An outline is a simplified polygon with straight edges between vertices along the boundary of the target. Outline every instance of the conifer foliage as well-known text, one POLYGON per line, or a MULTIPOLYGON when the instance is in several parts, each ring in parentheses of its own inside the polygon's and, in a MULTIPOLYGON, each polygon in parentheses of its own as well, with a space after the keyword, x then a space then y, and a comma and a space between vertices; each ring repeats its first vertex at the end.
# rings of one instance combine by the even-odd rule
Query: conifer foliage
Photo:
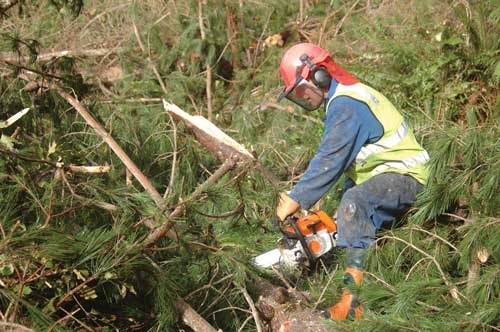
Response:
MULTIPOLYGON (((311 307, 328 306, 340 296, 342 251, 328 258, 319 269, 305 273, 258 271, 250 263, 252 257, 275 247, 278 234, 272 227, 277 192, 289 189, 302 173, 322 136, 321 111, 306 114, 289 103, 274 103, 280 89, 277 68, 283 49, 298 41, 311 41, 331 50, 336 60, 365 82, 384 92, 403 112, 430 155, 431 179, 415 206, 394 228, 383 230, 371 251, 361 296, 364 320, 344 323, 324 322, 334 330, 360 331, 499 331, 500 322, 500 140, 500 8, 496 0, 476 1, 307 1, 159 0, 137 1, 9 1, 0 1, 0 309, 0 330, 41 331, 176 331, 181 330, 272 331, 254 309, 261 278, 309 293, 311 307), (164 99, 192 115, 202 115, 253 153, 255 163, 224 162, 197 139, 188 125, 164 111, 164 99)), ((335 186, 319 204, 333 214, 339 197, 335 186)))

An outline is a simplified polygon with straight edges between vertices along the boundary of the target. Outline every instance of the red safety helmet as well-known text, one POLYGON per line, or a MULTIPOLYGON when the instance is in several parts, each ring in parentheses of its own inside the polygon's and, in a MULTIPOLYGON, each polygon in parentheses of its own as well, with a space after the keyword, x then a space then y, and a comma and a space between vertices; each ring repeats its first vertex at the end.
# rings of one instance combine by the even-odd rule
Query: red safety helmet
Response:
POLYGON ((341 84, 350 85, 359 81, 333 61, 328 51, 314 44, 308 43, 300 43, 293 46, 286 51, 281 60, 279 71, 285 85, 284 89, 278 98, 278 102, 285 97, 307 110, 313 110, 319 107, 324 99, 323 94, 330 86, 332 76, 341 84))

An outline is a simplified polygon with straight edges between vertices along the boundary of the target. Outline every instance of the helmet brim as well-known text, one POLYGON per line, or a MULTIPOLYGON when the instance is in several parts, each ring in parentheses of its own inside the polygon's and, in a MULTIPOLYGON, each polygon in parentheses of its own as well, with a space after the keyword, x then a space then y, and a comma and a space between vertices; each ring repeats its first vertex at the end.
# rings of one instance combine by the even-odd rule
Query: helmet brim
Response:
POLYGON ((284 88, 282 92, 278 95, 277 100, 278 103, 282 101, 290 92, 293 88, 288 90, 288 92, 286 88, 284 88))
POLYGON ((303 79, 302 77, 298 75, 294 84, 288 88, 284 87, 283 91, 280 93, 277 99, 277 102, 279 102, 288 96, 297 86, 303 79))

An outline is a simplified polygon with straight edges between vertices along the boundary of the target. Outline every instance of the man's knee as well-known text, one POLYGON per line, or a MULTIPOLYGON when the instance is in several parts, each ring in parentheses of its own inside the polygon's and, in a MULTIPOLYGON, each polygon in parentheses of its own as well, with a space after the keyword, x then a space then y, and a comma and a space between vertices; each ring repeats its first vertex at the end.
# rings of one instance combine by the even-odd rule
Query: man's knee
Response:
POLYGON ((356 193, 356 191, 348 190, 343 196, 338 208, 338 216, 337 225, 339 238, 338 245, 344 247, 353 247, 366 248, 370 244, 374 237, 375 231, 373 224, 369 216, 369 213, 366 208, 366 200, 356 193))
POLYGON ((344 193, 338 207, 338 213, 343 220, 347 223, 351 223, 356 221, 360 216, 364 214, 364 199, 358 194, 356 190, 350 189, 344 193))
POLYGON ((347 199, 343 199, 340 204, 338 213, 343 222, 348 223, 352 223, 352 222, 355 218, 357 210, 357 206, 356 201, 347 199))

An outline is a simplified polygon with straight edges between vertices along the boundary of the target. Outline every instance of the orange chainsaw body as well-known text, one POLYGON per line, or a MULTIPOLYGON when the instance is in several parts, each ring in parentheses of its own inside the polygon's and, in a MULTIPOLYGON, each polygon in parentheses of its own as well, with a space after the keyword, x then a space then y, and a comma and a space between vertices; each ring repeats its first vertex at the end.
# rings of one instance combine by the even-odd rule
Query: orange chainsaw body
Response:
MULTIPOLYGON (((312 212, 307 215, 300 218, 296 221, 297 226, 303 236, 310 235, 322 230, 326 229, 329 233, 333 233, 337 231, 336 224, 332 218, 325 212, 321 210, 317 210, 319 211, 312 212)), ((292 233, 295 231, 292 226, 289 225, 285 227, 285 231, 292 233)))
POLYGON ((293 217, 287 218, 287 225, 280 229, 283 235, 278 241, 278 248, 262 254, 256 257, 255 261, 255 265, 266 268, 279 263, 291 267, 302 265, 309 266, 320 257, 331 250, 336 246, 337 230, 335 221, 324 211, 319 210, 311 213, 299 218, 293 217))

